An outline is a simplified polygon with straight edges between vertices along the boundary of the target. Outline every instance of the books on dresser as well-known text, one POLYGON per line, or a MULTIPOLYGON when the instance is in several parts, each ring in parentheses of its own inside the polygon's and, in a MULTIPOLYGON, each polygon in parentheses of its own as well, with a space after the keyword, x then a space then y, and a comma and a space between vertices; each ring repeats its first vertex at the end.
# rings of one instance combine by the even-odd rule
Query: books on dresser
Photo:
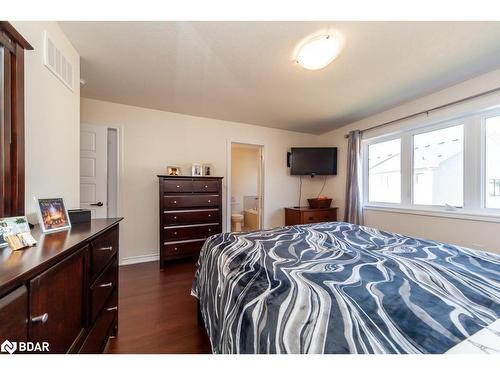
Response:
POLYGON ((171 260, 198 256, 204 242, 209 236, 222 232, 222 177, 213 177, 173 176, 159 175, 159 222, 160 244, 160 268, 164 268, 165 263, 171 260))

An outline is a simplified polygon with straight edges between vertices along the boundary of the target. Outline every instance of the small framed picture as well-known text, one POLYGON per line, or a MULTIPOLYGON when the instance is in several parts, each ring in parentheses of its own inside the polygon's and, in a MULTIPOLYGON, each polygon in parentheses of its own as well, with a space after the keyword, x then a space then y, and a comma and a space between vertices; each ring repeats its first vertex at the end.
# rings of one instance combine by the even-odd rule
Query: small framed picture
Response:
POLYGON ((167 169, 167 175, 170 176, 179 176, 181 175, 181 171, 180 167, 174 166, 168 166, 167 169))
POLYGON ((213 165, 210 163, 204 163, 203 166, 203 176, 212 176, 213 174, 213 165))
POLYGON ((8 246, 8 237, 13 235, 17 235, 25 232, 29 233, 30 231, 29 225, 26 216, 18 216, 16 217, 12 217, 0 218, 0 248, 3 247, 8 246))
POLYGON ((198 163, 193 163, 192 166, 192 176, 202 176, 202 164, 198 163))
POLYGON ((72 227, 69 218, 69 217, 62 198, 51 198, 47 199, 35 199, 37 203, 38 213, 39 220, 41 228, 44 233, 68 229, 72 227))

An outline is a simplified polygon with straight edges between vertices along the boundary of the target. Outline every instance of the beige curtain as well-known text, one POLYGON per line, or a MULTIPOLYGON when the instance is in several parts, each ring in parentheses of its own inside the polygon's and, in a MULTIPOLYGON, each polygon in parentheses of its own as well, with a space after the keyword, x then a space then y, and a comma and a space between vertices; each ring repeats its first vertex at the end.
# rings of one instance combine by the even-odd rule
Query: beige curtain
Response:
POLYGON ((361 177, 362 173, 361 166, 361 131, 357 130, 349 132, 348 143, 347 166, 346 193, 345 202, 344 221, 356 224, 363 225, 363 214, 361 184, 361 177))

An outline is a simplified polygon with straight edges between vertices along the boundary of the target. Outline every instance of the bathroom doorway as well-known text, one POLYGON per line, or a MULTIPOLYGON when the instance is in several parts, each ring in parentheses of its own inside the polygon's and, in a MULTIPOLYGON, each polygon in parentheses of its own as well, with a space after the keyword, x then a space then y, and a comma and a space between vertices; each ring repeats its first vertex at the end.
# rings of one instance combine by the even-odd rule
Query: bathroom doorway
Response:
POLYGON ((230 178, 228 200, 228 204, 230 213, 228 223, 230 226, 229 230, 233 232, 248 232, 263 229, 263 183, 264 179, 263 174, 264 170, 263 165, 263 145, 231 142, 230 147, 230 178))

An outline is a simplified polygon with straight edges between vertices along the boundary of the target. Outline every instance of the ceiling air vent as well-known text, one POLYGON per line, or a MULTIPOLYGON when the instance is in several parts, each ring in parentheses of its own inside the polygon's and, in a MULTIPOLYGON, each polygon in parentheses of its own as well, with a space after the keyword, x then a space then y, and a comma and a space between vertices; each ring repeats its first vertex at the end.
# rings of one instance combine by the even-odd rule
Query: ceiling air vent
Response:
POLYGON ((65 57, 61 51, 55 44, 48 34, 49 33, 45 32, 44 55, 44 63, 51 72, 55 74, 72 92, 73 90, 73 67, 69 60, 65 57))

